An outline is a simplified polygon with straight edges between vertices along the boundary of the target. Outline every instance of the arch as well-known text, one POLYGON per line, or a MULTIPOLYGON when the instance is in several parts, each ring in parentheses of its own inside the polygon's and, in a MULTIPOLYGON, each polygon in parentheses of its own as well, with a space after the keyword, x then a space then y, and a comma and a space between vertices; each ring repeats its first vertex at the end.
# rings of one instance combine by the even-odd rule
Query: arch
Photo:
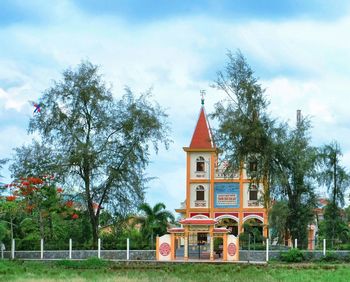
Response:
POLYGON ((262 224, 264 224, 264 220, 262 216, 261 218, 261 216, 252 214, 253 215, 249 215, 243 218, 243 223, 250 219, 259 219, 257 220, 261 221, 262 224))
POLYGON ((219 221, 219 220, 227 218, 235 220, 239 225, 239 218, 235 216, 227 214, 228 215, 221 215, 215 218, 215 220, 219 221))
POLYGON ((203 185, 199 185, 196 187, 196 191, 205 191, 205 189, 203 185))

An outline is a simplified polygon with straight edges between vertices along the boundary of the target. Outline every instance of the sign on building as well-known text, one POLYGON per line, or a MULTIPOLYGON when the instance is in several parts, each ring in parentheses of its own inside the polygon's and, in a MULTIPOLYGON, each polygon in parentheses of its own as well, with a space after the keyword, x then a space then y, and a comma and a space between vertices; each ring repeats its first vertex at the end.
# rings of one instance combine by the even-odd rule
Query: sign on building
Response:
POLYGON ((214 207, 217 208, 239 208, 240 205, 239 200, 239 183, 233 183, 226 182, 222 183, 215 183, 214 186, 214 207))

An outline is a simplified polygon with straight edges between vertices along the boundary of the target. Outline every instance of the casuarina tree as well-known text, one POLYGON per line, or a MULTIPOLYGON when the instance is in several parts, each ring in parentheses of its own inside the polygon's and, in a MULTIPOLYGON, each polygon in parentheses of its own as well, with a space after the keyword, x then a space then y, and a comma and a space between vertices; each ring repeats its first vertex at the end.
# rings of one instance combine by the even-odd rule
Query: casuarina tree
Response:
POLYGON ((39 133, 43 143, 54 151, 55 161, 61 168, 61 173, 73 183, 72 190, 80 193, 88 211, 93 232, 93 241, 95 246, 98 238, 99 219, 102 208, 131 209, 137 206, 143 199, 145 184, 144 170, 149 162, 152 148, 157 151, 160 144, 168 145, 168 127, 164 111, 155 103, 150 102, 150 92, 136 97, 128 87, 120 100, 115 99, 110 90, 106 85, 98 71, 98 67, 88 62, 83 62, 75 69, 68 69, 64 71, 62 80, 53 83, 53 86, 45 91, 39 101, 41 112, 34 114, 30 121, 29 132, 35 132, 39 133))

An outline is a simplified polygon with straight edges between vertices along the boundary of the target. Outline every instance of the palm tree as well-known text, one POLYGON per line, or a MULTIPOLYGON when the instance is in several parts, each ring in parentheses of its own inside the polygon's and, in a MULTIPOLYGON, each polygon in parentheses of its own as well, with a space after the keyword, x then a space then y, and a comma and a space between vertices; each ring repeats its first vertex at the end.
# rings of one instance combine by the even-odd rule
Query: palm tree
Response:
POLYGON ((141 215, 137 217, 137 222, 141 224, 141 231, 144 237, 145 238, 151 241, 151 247, 154 248, 154 235, 163 235, 166 233, 169 222, 173 222, 175 219, 173 215, 170 211, 166 210, 166 207, 164 203, 159 203, 155 204, 153 208, 147 203, 143 203, 139 206, 139 210, 141 213, 141 215))

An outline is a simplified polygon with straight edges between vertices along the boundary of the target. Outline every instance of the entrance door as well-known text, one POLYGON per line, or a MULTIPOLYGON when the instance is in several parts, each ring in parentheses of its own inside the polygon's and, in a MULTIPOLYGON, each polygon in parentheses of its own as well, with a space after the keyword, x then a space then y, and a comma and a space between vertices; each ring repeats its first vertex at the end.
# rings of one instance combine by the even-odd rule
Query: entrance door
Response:
POLYGON ((206 260, 210 259, 210 252, 209 237, 207 233, 193 233, 189 235, 188 246, 188 255, 189 259, 206 259, 206 260))

